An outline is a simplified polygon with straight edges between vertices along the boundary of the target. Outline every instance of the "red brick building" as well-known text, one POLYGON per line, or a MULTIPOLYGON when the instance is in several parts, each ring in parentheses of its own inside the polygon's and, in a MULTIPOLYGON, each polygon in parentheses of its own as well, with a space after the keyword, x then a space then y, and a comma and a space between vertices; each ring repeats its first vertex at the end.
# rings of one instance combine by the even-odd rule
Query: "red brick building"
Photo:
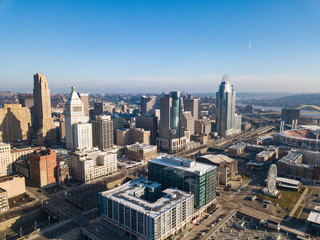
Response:
POLYGON ((57 182, 57 166, 56 153, 54 150, 50 149, 45 149, 47 150, 37 150, 30 154, 29 157, 29 161, 30 179, 36 184, 40 187, 45 187, 56 184, 57 182))

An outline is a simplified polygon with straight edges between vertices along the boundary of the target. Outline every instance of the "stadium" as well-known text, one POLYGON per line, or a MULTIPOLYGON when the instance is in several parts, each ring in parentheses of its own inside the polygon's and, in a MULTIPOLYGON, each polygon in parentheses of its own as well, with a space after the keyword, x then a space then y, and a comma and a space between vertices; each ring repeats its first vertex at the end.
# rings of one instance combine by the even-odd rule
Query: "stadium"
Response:
POLYGON ((282 144, 298 148, 301 148, 311 150, 320 150, 319 130, 309 129, 298 129, 294 130, 290 130, 284 131, 279 133, 279 140, 282 144))

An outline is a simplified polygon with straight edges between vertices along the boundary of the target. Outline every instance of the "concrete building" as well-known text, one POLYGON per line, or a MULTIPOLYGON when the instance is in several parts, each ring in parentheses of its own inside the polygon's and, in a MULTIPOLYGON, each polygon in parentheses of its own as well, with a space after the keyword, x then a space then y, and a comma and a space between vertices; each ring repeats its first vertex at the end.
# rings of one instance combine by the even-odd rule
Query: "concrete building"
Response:
POLYGON ((136 128, 141 128, 145 130, 149 130, 150 132, 150 142, 152 145, 156 145, 156 139, 158 135, 158 118, 154 116, 137 116, 136 119, 136 128))
POLYGON ((78 93, 80 98, 82 102, 83 103, 85 116, 89 117, 89 94, 87 93, 82 93, 80 92, 78 93))
POLYGON ((4 104, 2 109, 0 107, 0 141, 7 142, 14 142, 18 140, 25 140, 30 139, 32 131, 31 126, 31 117, 29 108, 24 107, 20 104, 4 104))
POLYGON ((182 120, 182 125, 185 130, 190 132, 190 133, 192 136, 195 132, 195 121, 191 112, 192 111, 185 111, 184 113, 183 111, 182 120))
POLYGON ((166 189, 161 192, 161 184, 139 178, 111 190, 100 193, 99 197, 100 213, 108 224, 111 224, 116 227, 121 231, 125 231, 136 239, 161 240, 168 239, 173 235, 177 233, 188 225, 192 218, 194 210, 193 208, 194 202, 192 194, 171 188, 166 189))
POLYGON ((3 177, 0 178, 0 188, 4 189, 6 191, 8 199, 18 196, 26 192, 25 183, 25 177, 21 175, 17 174, 15 175, 14 175, 3 177))
POLYGON ((297 124, 300 120, 300 109, 289 109, 285 108, 287 109, 282 109, 281 116, 281 121, 284 121, 285 124, 287 124, 291 125, 293 121, 297 121, 297 124))
POLYGON ((115 107, 113 103, 109 102, 95 102, 94 105, 93 114, 92 119, 94 120, 96 116, 103 115, 108 115, 113 114, 113 111, 115 107))
POLYGON ((95 148, 79 151, 71 153, 70 164, 70 173, 72 177, 79 181, 83 182, 87 182, 109 175, 117 171, 117 155, 115 154, 103 152, 95 148))
POLYGON ((235 104, 236 98, 236 93, 233 88, 229 75, 224 75, 218 91, 216 94, 216 128, 219 136, 226 136, 231 135, 240 131, 241 131, 241 115, 236 114, 235 110, 236 102, 235 104))
POLYGON ((24 146, 22 147, 13 147, 11 150, 12 161, 14 162, 19 161, 26 161, 26 163, 29 159, 29 155, 35 151, 36 150, 43 150, 47 149, 43 146, 32 147, 28 146, 24 146))
POLYGON ((119 116, 120 115, 112 115, 113 126, 114 140, 114 144, 118 144, 117 141, 117 130, 123 130, 124 128, 124 118, 119 116))
POLYGON ((117 131, 117 145, 123 146, 136 143, 144 143, 148 145, 150 145, 150 131, 145 130, 140 128, 130 128, 132 129, 118 130, 117 131))
POLYGON ((159 150, 164 152, 173 153, 178 152, 186 148, 187 143, 190 139, 185 136, 185 129, 183 128, 182 121, 183 98, 180 95, 180 91, 170 92, 170 94, 167 94, 160 98, 160 125, 159 136, 157 139, 157 145, 159 150))
POLYGON ((57 182, 57 166, 56 153, 55 151, 51 149, 46 149, 48 150, 37 150, 30 154, 29 157, 29 162, 30 178, 39 188, 54 186, 57 182))
POLYGON ((113 129, 113 121, 111 120, 111 116, 101 115, 97 116, 96 115, 96 119, 91 121, 92 125, 93 145, 94 147, 98 147, 100 151, 105 151, 113 147, 114 138, 113 129))
POLYGON ((34 122, 34 127, 37 137, 39 145, 45 145, 45 142, 49 141, 56 140, 56 128, 54 124, 53 119, 51 115, 51 105, 50 90, 45 76, 37 72, 34 76, 34 87, 33 91, 34 101, 34 111, 35 115, 34 122))
POLYGON ((138 143, 134 144, 125 146, 124 151, 127 158, 135 160, 140 160, 146 163, 148 161, 153 159, 157 157, 157 146, 144 144, 143 143, 141 144, 138 143))
POLYGON ((141 110, 141 115, 143 116, 148 115, 152 115, 154 114, 154 110, 156 105, 156 96, 151 96, 149 97, 143 96, 140 98, 141 110))
POLYGON ((194 119, 195 120, 199 119, 199 99, 185 99, 184 102, 184 111, 190 111, 194 119))
POLYGON ((148 162, 148 179, 158 182, 162 184, 162 190, 171 187, 176 188, 183 191, 190 192, 194 195, 195 208, 204 208, 215 200, 216 196, 216 166, 209 165, 204 163, 197 163, 194 161, 180 158, 169 155, 163 155, 148 162))
POLYGON ((34 101, 33 94, 28 94, 20 93, 18 96, 19 100, 19 104, 23 105, 22 106, 22 107, 26 107, 30 109, 31 108, 34 106, 34 101))
POLYGON ((67 149, 72 150, 88 148, 92 148, 92 127, 90 123, 88 123, 89 117, 85 115, 84 105, 79 96, 75 91, 75 87, 72 87, 72 91, 70 97, 66 103, 65 108, 65 114, 66 146, 67 149))
POLYGON ((70 176, 70 172, 69 167, 65 161, 64 160, 60 160, 62 159, 61 157, 59 158, 57 157, 57 182, 60 186, 61 185, 69 181, 70 176))
POLYGON ((229 147, 228 148, 228 152, 232 154, 239 155, 243 154, 246 148, 246 144, 240 143, 233 145, 229 147))
POLYGON ((13 163, 11 153, 10 144, 8 144, 0 142, 0 177, 9 175, 13 173, 13 163))
POLYGON ((232 178, 238 171, 238 162, 235 160, 225 155, 220 154, 216 155, 207 154, 209 155, 204 155, 196 159, 197 165, 199 161, 199 163, 203 163, 213 165, 217 167, 216 174, 216 182, 221 185, 227 185, 228 181, 233 179, 232 178))
POLYGON ((207 118, 203 119, 201 119, 195 120, 195 133, 198 134, 202 135, 206 135, 210 133, 211 133, 211 124, 209 119, 207 118))
POLYGON ((265 150, 257 154, 256 155, 255 160, 259 162, 265 162, 271 159, 274 159, 276 155, 276 151, 272 150, 265 150))
POLYGON ((0 189, 0 212, 4 212, 8 210, 9 210, 9 206, 7 194, 6 190, 5 190, 1 188, 0 189))

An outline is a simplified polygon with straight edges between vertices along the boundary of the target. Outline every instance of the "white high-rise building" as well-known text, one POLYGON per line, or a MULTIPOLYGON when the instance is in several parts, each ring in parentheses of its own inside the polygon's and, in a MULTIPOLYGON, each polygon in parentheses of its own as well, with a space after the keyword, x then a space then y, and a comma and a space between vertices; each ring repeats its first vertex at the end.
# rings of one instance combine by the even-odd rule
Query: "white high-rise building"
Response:
POLYGON ((85 115, 84 105, 74 87, 72 87, 72 91, 70 97, 67 102, 65 106, 65 124, 66 138, 65 136, 66 142, 66 148, 70 150, 77 150, 75 149, 81 150, 87 148, 92 148, 92 127, 89 121, 89 117, 85 115))
POLYGON ((227 74, 223 76, 222 81, 216 94, 216 130, 220 136, 226 136, 231 135, 240 131, 241 131, 241 116, 235 112, 235 106, 236 94, 231 83, 230 77, 227 74))
POLYGON ((9 175, 13 173, 13 165, 11 153, 10 144, 8 144, 0 142, 0 177, 9 175))

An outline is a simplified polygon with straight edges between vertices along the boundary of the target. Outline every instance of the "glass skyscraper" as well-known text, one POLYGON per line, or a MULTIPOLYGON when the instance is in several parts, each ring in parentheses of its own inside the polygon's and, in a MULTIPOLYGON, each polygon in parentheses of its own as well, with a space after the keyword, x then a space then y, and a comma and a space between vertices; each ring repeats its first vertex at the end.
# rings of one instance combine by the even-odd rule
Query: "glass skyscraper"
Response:
POLYGON ((163 189, 171 187, 188 192, 194 193, 194 198, 195 208, 200 208, 208 204, 215 199, 216 195, 216 167, 208 164, 200 163, 190 160, 179 158, 169 155, 165 155, 158 158, 152 160, 148 162, 148 176, 149 180, 155 181, 161 183, 163 189))

